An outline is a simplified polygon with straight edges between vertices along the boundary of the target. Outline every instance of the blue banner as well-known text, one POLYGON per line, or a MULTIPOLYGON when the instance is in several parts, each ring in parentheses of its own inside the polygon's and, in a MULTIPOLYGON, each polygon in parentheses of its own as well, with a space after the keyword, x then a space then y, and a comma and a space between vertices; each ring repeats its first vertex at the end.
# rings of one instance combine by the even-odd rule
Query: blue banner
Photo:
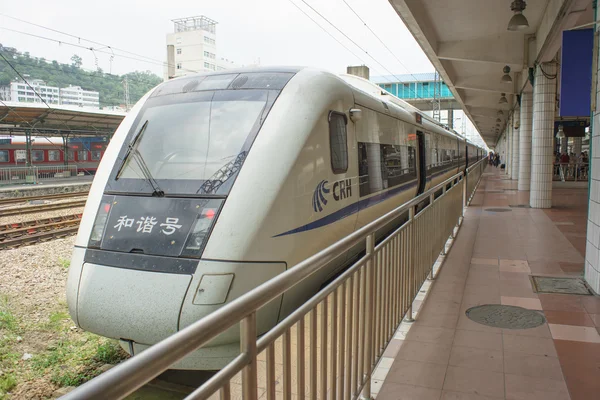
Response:
POLYGON ((593 29, 580 29, 582 30, 563 31, 560 82, 560 98, 559 117, 588 117, 591 113, 592 62, 593 54, 593 29))

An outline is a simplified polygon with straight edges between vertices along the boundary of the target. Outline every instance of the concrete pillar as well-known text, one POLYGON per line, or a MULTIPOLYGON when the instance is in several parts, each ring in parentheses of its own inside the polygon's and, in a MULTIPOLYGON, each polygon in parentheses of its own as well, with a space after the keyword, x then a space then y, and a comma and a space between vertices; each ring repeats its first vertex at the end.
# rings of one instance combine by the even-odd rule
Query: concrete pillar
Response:
POLYGON ((557 63, 542 63, 536 67, 534 84, 532 143, 532 166, 530 196, 530 207, 535 208, 551 208, 552 200, 553 152, 554 123, 556 103, 556 79, 549 79, 545 76, 557 76, 557 63))
POLYGON ((532 121, 532 93, 523 92, 521 96, 520 118, 519 139, 519 164, 518 187, 518 191, 526 191, 530 190, 531 171, 532 121))
POLYGON ((504 145, 504 149, 506 154, 505 161, 506 166, 505 170, 505 174, 509 176, 510 175, 511 153, 510 155, 511 150, 510 143, 510 134, 508 128, 508 121, 507 124, 504 130, 505 141, 504 145))
MULTIPOLYGON (((596 72, 596 93, 591 94, 596 99, 590 132, 590 154, 589 152, 590 172, 589 203, 588 213, 586 253, 584 272, 584 276, 587 282, 596 293, 600 293, 600 184, 600 149, 598 145, 600 142, 600 84, 600 75, 596 72)), ((600 12, 596 20, 596 30, 600 30, 600 12)), ((600 64, 596 63, 597 72, 600 71, 600 64)))
POLYGON ((369 78, 370 72, 368 67, 364 65, 362 66, 348 66, 347 69, 347 74, 352 75, 358 76, 368 80, 369 78))
POLYGON ((576 157, 579 157, 582 151, 582 138, 580 137, 574 137, 573 139, 572 137, 573 149, 573 153, 575 153, 576 157))
POLYGON ((520 123, 520 109, 518 104, 513 114, 511 128, 513 132, 513 142, 512 146, 513 154, 513 166, 511 170, 512 173, 511 178, 513 180, 518 180, 519 176, 519 170, 520 166, 519 159, 519 141, 520 131, 519 127, 520 123))
POLYGON ((565 137, 561 139, 561 145, 560 150, 561 154, 564 153, 569 154, 568 148, 568 144, 569 138, 565 136, 565 137))
POLYGON ((509 178, 512 178, 513 158, 514 154, 513 153, 513 134, 511 126, 512 125, 511 116, 508 117, 506 128, 508 140, 507 145, 508 158, 507 161, 507 174, 509 178))

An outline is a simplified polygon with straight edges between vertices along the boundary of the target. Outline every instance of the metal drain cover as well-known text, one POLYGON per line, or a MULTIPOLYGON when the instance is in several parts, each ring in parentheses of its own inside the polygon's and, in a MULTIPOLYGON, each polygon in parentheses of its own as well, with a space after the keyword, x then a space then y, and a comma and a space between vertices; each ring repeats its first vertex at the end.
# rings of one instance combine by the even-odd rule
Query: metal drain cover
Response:
POLYGON ((509 205, 509 207, 514 208, 530 208, 530 205, 526 204, 515 204, 513 205, 509 205))
POLYGON ((588 295, 592 295, 582 278, 545 277, 541 276, 532 276, 535 291, 539 293, 556 293, 567 294, 588 295))
POLYGON ((537 327, 545 323, 545 318, 541 313, 523 308, 514 306, 491 304, 489 305, 483 305, 470 308, 466 311, 467 317, 475 322, 492 327, 507 329, 528 329, 537 327))
POLYGON ((485 211, 490 212, 509 212, 513 211, 511 209, 499 208, 487 208, 489 209, 485 209, 485 211))

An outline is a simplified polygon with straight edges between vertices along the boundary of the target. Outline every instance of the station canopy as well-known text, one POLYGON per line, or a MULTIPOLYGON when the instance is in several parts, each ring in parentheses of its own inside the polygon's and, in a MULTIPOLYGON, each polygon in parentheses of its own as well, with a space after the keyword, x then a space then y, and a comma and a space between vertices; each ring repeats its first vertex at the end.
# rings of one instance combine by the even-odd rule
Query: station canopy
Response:
POLYGON ((28 132, 33 136, 64 137, 62 136, 77 137, 111 136, 124 118, 126 114, 122 112, 87 109, 57 105, 48 106, 44 105, 1 101, 0 106, 0 135, 22 135, 28 132))

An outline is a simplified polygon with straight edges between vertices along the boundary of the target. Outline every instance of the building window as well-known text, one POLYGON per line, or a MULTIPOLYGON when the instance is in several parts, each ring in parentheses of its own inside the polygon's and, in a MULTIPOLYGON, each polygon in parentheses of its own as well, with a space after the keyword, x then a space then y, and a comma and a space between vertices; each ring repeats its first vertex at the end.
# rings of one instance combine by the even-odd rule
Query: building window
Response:
POLYGON ((60 161, 60 151, 58 150, 49 150, 48 153, 48 157, 49 161, 60 161))
POLYGON ((206 36, 204 36, 204 42, 211 45, 215 45, 216 44, 215 39, 210 38, 206 36))
POLYGON ((177 63, 176 66, 176 67, 178 70, 182 69, 182 64, 181 63, 177 63))
POLYGON ((208 58, 215 59, 216 57, 217 56, 213 53, 206 51, 204 51, 204 56, 208 58))
POLYGON ((35 150, 31 151, 31 157, 33 162, 43 162, 44 160, 44 151, 40 150, 35 150))
POLYGON ((88 159, 88 151, 86 150, 81 150, 79 151, 78 152, 78 161, 87 161, 88 159))
POLYGON ((91 159, 94 161, 99 161, 101 158, 101 151, 97 150, 95 150, 91 152, 91 159))
POLYGON ((177 48, 176 52, 178 55, 182 54, 182 49, 181 48, 177 48))
POLYGON ((331 111, 329 114, 329 131, 330 147, 331 163, 332 169, 335 174, 346 173, 348 166, 347 137, 346 127, 347 121, 346 115, 342 113, 331 111))
POLYGON ((0 150, 0 162, 9 162, 9 154, 8 150, 0 150))
POLYGON ((207 62, 204 62, 204 67, 208 69, 215 70, 215 65, 212 64, 207 62))
POLYGON ((176 44, 180 44, 182 43, 182 39, 181 37, 177 37, 176 40, 176 44))

